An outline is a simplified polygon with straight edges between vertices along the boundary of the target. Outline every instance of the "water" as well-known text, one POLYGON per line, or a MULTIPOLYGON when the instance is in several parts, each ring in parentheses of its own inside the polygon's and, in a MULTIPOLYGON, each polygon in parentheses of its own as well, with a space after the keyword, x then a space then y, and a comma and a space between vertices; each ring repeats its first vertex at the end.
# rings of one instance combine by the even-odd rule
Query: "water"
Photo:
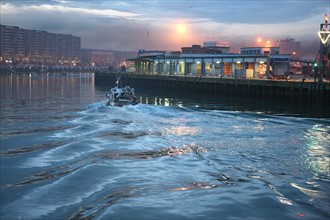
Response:
POLYGON ((0 219, 166 219, 330 219, 330 120, 295 116, 272 115, 253 111, 233 111, 234 107, 220 108, 210 108, 210 103, 187 99, 174 99, 170 97, 151 98, 153 94, 137 93, 143 103, 134 106, 114 107, 105 106, 105 88, 94 86, 93 74, 67 74, 19 75, 1 75, 1 182, 0 219))

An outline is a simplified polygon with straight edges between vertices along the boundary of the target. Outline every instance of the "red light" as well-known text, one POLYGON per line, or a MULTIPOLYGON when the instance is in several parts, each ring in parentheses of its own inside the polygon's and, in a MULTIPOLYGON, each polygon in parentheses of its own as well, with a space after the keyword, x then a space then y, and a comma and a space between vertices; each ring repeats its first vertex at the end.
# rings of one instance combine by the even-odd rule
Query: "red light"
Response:
POLYGON ((328 16, 325 12, 324 16, 325 24, 325 28, 328 28, 328 16))
POLYGON ((328 15, 326 14, 324 15, 325 23, 328 24, 328 15))

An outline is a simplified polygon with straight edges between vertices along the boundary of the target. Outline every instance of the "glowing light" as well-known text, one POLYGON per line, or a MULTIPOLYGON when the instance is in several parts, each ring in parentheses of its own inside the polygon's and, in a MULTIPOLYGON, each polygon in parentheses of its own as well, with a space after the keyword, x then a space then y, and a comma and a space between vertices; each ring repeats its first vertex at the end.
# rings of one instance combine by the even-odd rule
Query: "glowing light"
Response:
POLYGON ((185 33, 186 31, 186 26, 183 24, 178 24, 176 27, 177 32, 181 34, 185 33))
POLYGON ((169 24, 172 31, 173 32, 169 34, 170 38, 169 40, 171 40, 176 46, 176 47, 181 49, 186 44, 192 40, 190 39, 194 36, 190 33, 191 31, 188 24, 184 21, 177 21, 173 23, 171 23, 169 24))
POLYGON ((326 43, 328 40, 330 36, 330 31, 323 30, 325 31, 320 31, 319 30, 318 35, 320 38, 322 43, 325 44, 326 44, 326 43))
POLYGON ((324 18, 325 20, 325 24, 327 25, 325 25, 327 29, 328 25, 328 16, 325 12, 324 18))
POLYGON ((262 38, 259 37, 257 40, 258 43, 261 43, 262 42, 262 38))

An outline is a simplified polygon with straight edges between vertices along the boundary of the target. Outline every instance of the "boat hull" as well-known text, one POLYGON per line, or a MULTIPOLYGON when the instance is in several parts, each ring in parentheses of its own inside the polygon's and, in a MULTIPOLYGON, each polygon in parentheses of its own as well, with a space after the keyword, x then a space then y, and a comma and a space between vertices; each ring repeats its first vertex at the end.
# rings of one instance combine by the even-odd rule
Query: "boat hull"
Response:
POLYGON ((106 104, 110 106, 116 106, 121 107, 125 105, 134 105, 138 104, 137 99, 134 93, 134 88, 127 86, 124 88, 120 88, 116 86, 117 87, 112 88, 106 95, 106 96, 108 99, 106 104))

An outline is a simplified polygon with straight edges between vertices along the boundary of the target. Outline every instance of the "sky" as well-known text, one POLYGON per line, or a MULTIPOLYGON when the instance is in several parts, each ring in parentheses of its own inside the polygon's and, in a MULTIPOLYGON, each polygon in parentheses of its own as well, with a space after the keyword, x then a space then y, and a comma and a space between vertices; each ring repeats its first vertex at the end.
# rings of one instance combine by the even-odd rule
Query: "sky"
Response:
POLYGON ((197 44, 201 45, 206 41, 230 42, 232 52, 237 52, 239 47, 262 46, 266 41, 270 42, 268 46, 278 46, 278 40, 289 37, 301 42, 304 49, 304 54, 313 56, 317 52, 319 45, 319 39, 317 33, 320 27, 320 23, 324 23, 324 13, 329 14, 330 0, 125 0, 0 0, 0 8, 1 24, 21 27, 26 29, 43 30, 53 33, 70 34, 81 37, 81 48, 128 51, 135 51, 139 49, 160 50, 178 50, 182 47, 197 44), (262 38, 262 42, 257 42, 258 38, 262 38))

